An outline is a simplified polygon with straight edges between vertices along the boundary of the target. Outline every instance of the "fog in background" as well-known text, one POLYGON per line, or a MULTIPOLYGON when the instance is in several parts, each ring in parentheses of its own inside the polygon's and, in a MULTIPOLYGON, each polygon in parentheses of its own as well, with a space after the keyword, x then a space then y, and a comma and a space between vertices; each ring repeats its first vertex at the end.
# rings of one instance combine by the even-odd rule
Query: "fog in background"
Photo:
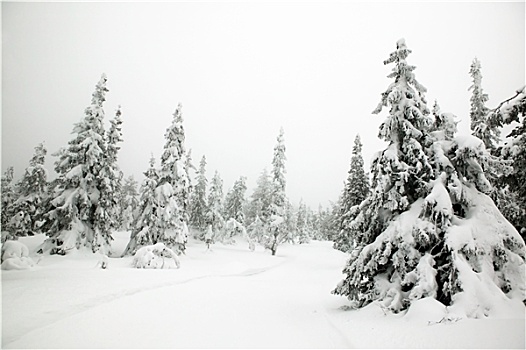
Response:
POLYGON ((469 133, 470 84, 469 69, 474 56, 482 62, 483 90, 490 96, 488 107, 493 108, 525 84, 525 3, 366 3, 329 1, 321 3, 234 2, 102 3, 2 3, 2 172, 14 165, 16 179, 21 178, 37 143, 44 141, 48 151, 47 164, 50 178, 55 178, 52 153, 68 144, 74 124, 82 119, 101 74, 107 73, 109 93, 104 107, 107 121, 113 117, 118 105, 122 105, 123 133, 119 164, 125 175, 133 175, 141 183, 151 154, 159 160, 165 140, 163 136, 178 103, 182 102, 187 149, 192 149, 193 162, 197 168, 202 155, 206 155, 209 181, 216 169, 223 179, 225 194, 240 175, 247 176, 250 195, 258 177, 265 167, 270 171, 273 150, 280 127, 285 130, 287 194, 295 205, 302 199, 314 209, 338 198, 349 168, 354 137, 360 133, 364 147, 363 152, 367 172, 373 154, 386 146, 377 137, 379 126, 388 113, 385 109, 379 116, 371 114, 391 80, 387 77, 393 65, 382 65, 402 37, 413 52, 407 62, 415 66, 416 79, 428 89, 427 99, 430 109, 437 98, 443 112, 455 113, 461 121, 459 128, 462 133, 469 133))

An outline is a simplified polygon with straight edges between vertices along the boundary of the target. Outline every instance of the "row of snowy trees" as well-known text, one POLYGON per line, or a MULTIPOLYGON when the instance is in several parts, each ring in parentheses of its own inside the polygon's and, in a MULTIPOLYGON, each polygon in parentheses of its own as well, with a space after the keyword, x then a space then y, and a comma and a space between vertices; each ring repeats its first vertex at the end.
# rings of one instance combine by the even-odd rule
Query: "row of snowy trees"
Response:
POLYGON ((105 74, 96 85, 90 106, 86 108, 84 118, 73 127, 74 137, 67 146, 56 153, 55 170, 59 176, 50 183, 44 164, 47 151, 43 144, 39 144, 22 179, 17 184, 13 183, 13 169, 9 168, 2 178, 2 241, 43 232, 49 236, 39 251, 60 254, 83 246, 109 255, 114 230, 130 230, 131 238, 123 254, 133 254, 143 246, 160 243, 183 252, 189 235, 188 224, 195 229, 197 238, 204 239, 209 230, 213 240, 231 243, 236 235, 242 235, 252 243, 259 242, 275 254, 279 244, 284 241, 305 243, 312 239, 326 239, 330 237, 333 220, 332 214, 320 208, 318 213, 314 213, 302 203, 295 210, 286 196, 284 131, 280 130, 274 152, 271 174, 264 170, 250 200, 246 199, 246 178, 241 176, 227 194, 223 196, 223 181, 216 170, 209 187, 206 175, 206 157, 202 157, 197 173, 195 187, 191 182, 190 170, 196 170, 192 163, 190 151, 186 151, 181 104, 176 108, 171 125, 166 130, 164 148, 158 168, 153 155, 139 191, 137 181, 132 177, 125 178, 117 163, 119 144, 123 141, 121 130, 122 123, 120 107, 111 123, 108 131, 104 129, 104 104, 107 91, 105 74))
POLYGON ((393 81, 381 96, 381 101, 373 113, 378 114, 386 107, 389 112, 379 131, 379 137, 388 143, 387 148, 377 153, 371 165, 372 184, 369 191, 361 166, 359 138, 355 144, 349 177, 340 202, 339 236, 334 247, 350 252, 350 258, 344 269, 345 278, 332 293, 347 296, 356 308, 377 300, 386 308, 397 312, 407 308, 413 301, 427 297, 434 298, 467 317, 484 317, 491 313, 495 301, 511 298, 525 301, 525 244, 517 229, 523 227, 524 211, 524 169, 525 93, 523 88, 512 98, 490 112, 484 105, 488 98, 481 90, 480 64, 475 60, 470 71, 473 78, 471 115, 473 135, 456 136, 456 116, 441 112, 437 102, 430 112, 425 97, 426 89, 415 79, 414 68, 405 61, 411 52, 402 38, 384 64, 394 64, 390 76, 393 81), (499 126, 513 121, 518 122, 507 143, 499 145, 499 126), (514 213, 506 220, 491 198, 500 199, 496 202, 506 216, 508 207, 514 213))
POLYGON ((44 161, 47 151, 42 144, 38 145, 23 178, 16 185, 12 185, 13 171, 11 167, 2 180, 2 240, 12 239, 18 236, 44 232, 49 236, 41 250, 49 250, 53 253, 64 254, 68 250, 84 245, 95 251, 99 250, 108 251, 112 237, 112 231, 118 227, 117 219, 119 212, 118 200, 114 193, 120 193, 122 184, 122 174, 117 164, 118 143, 122 141, 121 134, 121 113, 118 109, 108 132, 104 128, 104 114, 103 105, 107 91, 105 74, 97 85, 92 97, 91 105, 86 109, 84 118, 74 126, 73 132, 76 136, 68 142, 68 146, 55 154, 58 158, 55 164, 55 170, 58 175, 57 179, 48 184, 44 161))
POLYGON ((206 156, 202 157, 197 175, 190 202, 190 224, 197 232, 196 237, 203 240, 209 235, 213 241, 228 243, 234 242, 234 236, 240 235, 252 242, 257 242, 268 248, 274 255, 279 244, 285 241, 293 243, 306 243, 313 239, 327 239, 330 235, 330 225, 332 216, 321 208, 316 214, 301 201, 297 209, 290 203, 285 193, 286 183, 284 131, 280 130, 274 150, 271 175, 265 168, 258 179, 257 185, 249 200, 246 196, 247 188, 246 177, 241 176, 224 197, 223 192, 223 182, 218 172, 215 172, 208 189, 208 180, 206 176, 206 156))
POLYGON ((55 163, 56 179, 48 183, 44 160, 47 152, 42 143, 35 148, 35 153, 23 177, 17 184, 13 184, 13 169, 9 168, 2 178, 2 240, 15 239, 20 236, 44 233, 49 237, 38 251, 64 255, 67 251, 84 246, 107 255, 111 252, 112 233, 118 229, 132 230, 132 235, 125 253, 133 254, 141 245, 162 243, 184 249, 187 232, 186 224, 190 186, 188 167, 190 155, 186 153, 184 145, 184 131, 182 124, 181 105, 177 107, 172 125, 168 128, 165 136, 166 142, 162 156, 160 169, 155 168, 152 160, 138 198, 137 183, 131 176, 123 181, 123 172, 118 168, 117 158, 122 138, 121 127, 122 123, 120 107, 111 121, 109 131, 104 129, 104 104, 108 90, 106 86, 107 78, 103 74, 95 89, 90 106, 86 108, 84 118, 73 127, 74 138, 54 155, 58 157, 55 163))

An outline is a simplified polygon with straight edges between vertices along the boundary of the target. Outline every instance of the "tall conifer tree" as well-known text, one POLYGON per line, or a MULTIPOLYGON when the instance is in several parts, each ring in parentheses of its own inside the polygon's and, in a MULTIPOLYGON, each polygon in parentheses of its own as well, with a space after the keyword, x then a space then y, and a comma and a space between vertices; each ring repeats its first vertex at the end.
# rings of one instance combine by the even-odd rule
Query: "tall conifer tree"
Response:
POLYGON ((388 148, 379 154, 373 163, 373 191, 360 206, 360 212, 350 227, 359 234, 359 245, 352 253, 344 272, 346 277, 333 292, 347 296, 354 306, 361 307, 375 300, 388 309, 396 312, 406 308, 416 300, 427 297, 435 298, 456 313, 464 314, 468 317, 484 317, 493 312, 493 307, 507 298, 525 298, 524 273, 526 254, 524 241, 497 209, 491 199, 482 192, 491 191, 491 185, 484 174, 491 169, 491 156, 480 139, 472 136, 454 136, 456 125, 453 115, 436 111, 434 120, 429 118, 423 97, 424 89, 416 81, 412 72, 415 68, 406 64, 405 59, 409 53, 404 41, 397 42, 397 49, 385 63, 396 63, 391 76, 396 80, 383 95, 379 111, 385 106, 390 108, 387 119, 380 128, 380 136, 389 142, 388 148), (401 194, 399 204, 392 201, 398 196, 393 189, 401 194), (478 293, 482 290, 491 290, 490 294, 478 293))
POLYGON ((165 244, 170 248, 175 246, 184 251, 188 233, 187 223, 188 221, 187 212, 190 190, 190 182, 188 176, 188 172, 185 166, 186 157, 185 142, 185 134, 183 126, 182 109, 182 105, 179 104, 174 114, 172 123, 165 133, 165 137, 166 141, 161 159, 161 167, 159 171, 159 179, 157 187, 155 191, 156 199, 160 211, 157 215, 157 225, 159 228, 159 237, 153 237, 154 243, 161 242, 165 244))
POLYGON ((268 236, 266 245, 271 251, 274 256, 278 246, 286 237, 285 212, 287 202, 287 198, 285 193, 286 185, 286 181, 285 176, 286 172, 285 165, 286 158, 285 154, 286 148, 284 142, 284 132, 282 127, 277 138, 277 143, 274 149, 274 156, 272 162, 272 180, 270 210, 270 216, 268 224, 268 236))
POLYGON ((194 227, 199 230, 198 238, 204 239, 204 234, 207 227, 207 202, 206 198, 207 184, 208 181, 206 177, 206 157, 203 155, 200 162, 197 177, 197 182, 192 193, 190 203, 190 224, 194 227))
POLYGON ((132 230, 129 243, 125 249, 123 255, 133 255, 137 250, 143 246, 155 244, 157 239, 160 235, 158 223, 158 216, 161 211, 156 196, 156 189, 158 185, 159 177, 159 172, 155 165, 155 160, 152 154, 149 163, 148 171, 144 172, 145 178, 140 189, 140 196, 137 213, 131 226, 132 230))
POLYGON ((104 113, 103 106, 108 90, 106 86, 107 77, 103 74, 95 89, 90 106, 86 108, 84 118, 74 126, 73 133, 77 135, 70 141, 68 147, 58 152, 59 158, 55 163, 55 170, 58 174, 57 186, 54 190, 55 194, 50 203, 51 207, 46 216, 46 225, 45 229, 49 238, 42 247, 41 251, 50 249, 51 253, 65 254, 69 250, 83 246, 91 248, 94 252, 100 250, 106 253, 110 252, 111 232, 100 228, 105 226, 100 221, 107 217, 101 214, 104 208, 100 203, 101 196, 104 196, 105 186, 104 168, 107 164, 104 158, 107 151, 104 128, 104 113))
POLYGON ((358 211, 358 205, 366 198, 369 193, 369 181, 365 173, 364 167, 364 163, 362 155, 362 143, 359 135, 357 135, 354 142, 350 167, 344 189, 341 198, 339 235, 334 245, 335 248, 345 252, 350 251, 353 247, 353 237, 351 237, 351 231, 349 226, 356 215, 358 211))

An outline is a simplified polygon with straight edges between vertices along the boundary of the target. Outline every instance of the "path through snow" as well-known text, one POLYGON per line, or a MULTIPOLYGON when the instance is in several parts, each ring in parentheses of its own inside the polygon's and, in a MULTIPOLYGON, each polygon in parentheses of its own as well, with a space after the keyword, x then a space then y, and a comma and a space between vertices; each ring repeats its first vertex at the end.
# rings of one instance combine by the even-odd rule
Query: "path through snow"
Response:
MULTIPOLYGON (((464 320, 447 324, 436 324, 442 316, 441 306, 432 300, 423 300, 407 314, 387 315, 374 303, 360 311, 343 311, 340 307, 346 304, 346 299, 329 293, 342 278, 341 271, 347 256, 331 248, 331 242, 313 242, 307 245, 282 245, 275 257, 260 247, 254 252, 249 251, 246 242, 231 246, 215 245, 212 251, 206 251, 203 243, 191 241, 179 269, 151 270, 131 268, 131 258, 114 258, 109 260, 109 268, 105 270, 95 268, 99 257, 81 252, 66 256, 44 256, 35 269, 22 271, 2 271, 2 348, 354 348, 525 348, 524 307, 500 319, 464 320)), ((118 252, 127 242, 127 233, 117 233, 115 243, 118 252)), ((21 240, 33 249, 43 237, 29 237, 21 240)))

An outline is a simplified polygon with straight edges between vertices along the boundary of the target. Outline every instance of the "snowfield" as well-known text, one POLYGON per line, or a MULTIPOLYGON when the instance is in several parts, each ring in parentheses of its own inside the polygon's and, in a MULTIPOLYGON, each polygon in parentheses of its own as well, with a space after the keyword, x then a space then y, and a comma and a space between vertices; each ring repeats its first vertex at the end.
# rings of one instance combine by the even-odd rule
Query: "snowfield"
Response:
MULTIPOLYGON (((314 242, 303 245, 281 245, 275 257, 258 246, 254 252, 249 251, 247 241, 228 246, 217 244, 208 252, 204 243, 191 240, 184 256, 179 256, 182 267, 158 270, 132 268, 132 257, 109 258, 107 270, 99 268, 102 255, 79 251, 63 256, 37 256, 34 249, 44 240, 43 235, 19 239, 28 247, 36 266, 26 270, 2 271, 2 348, 396 348, 525 348, 525 309, 522 303, 504 305, 498 317, 479 319, 459 319, 446 314, 445 307, 432 299, 421 299, 407 313, 389 314, 374 302, 362 310, 346 311, 347 299, 329 293, 343 277, 341 271, 347 259, 345 254, 332 248, 332 242, 314 242)), ((117 232, 112 249, 119 255, 129 241, 129 232, 117 232)))

